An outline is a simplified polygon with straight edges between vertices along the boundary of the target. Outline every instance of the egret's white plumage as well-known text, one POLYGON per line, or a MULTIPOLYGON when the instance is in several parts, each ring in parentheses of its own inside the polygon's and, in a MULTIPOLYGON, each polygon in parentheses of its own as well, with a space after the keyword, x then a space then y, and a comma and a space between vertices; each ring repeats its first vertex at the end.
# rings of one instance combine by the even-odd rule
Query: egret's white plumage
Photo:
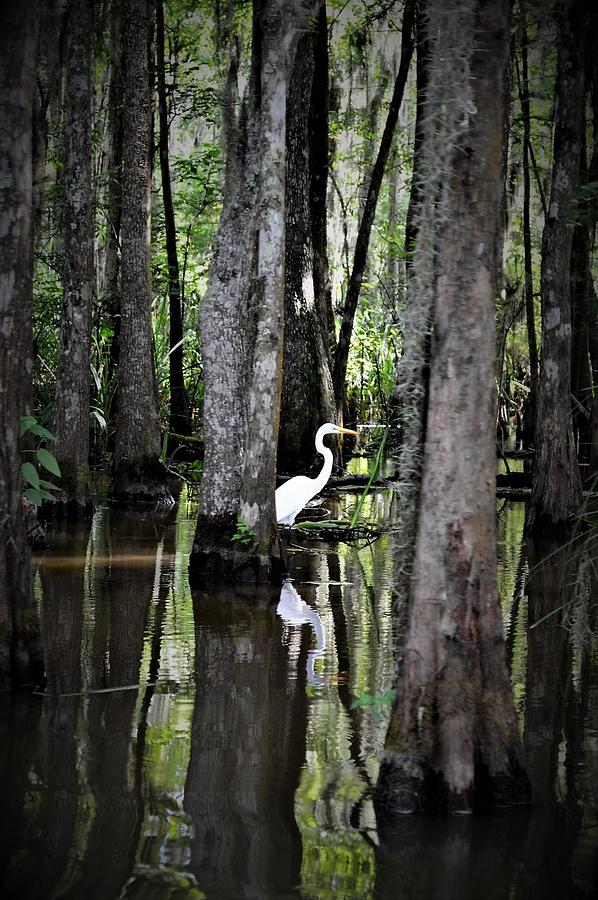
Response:
POLYGON ((300 510, 315 496, 321 491, 328 481, 332 472, 333 458, 332 451, 323 444, 324 435, 338 433, 350 434, 356 436, 357 432, 329 423, 325 423, 318 429, 315 439, 315 445, 318 452, 324 456, 324 464, 320 473, 316 478, 310 478, 306 476, 297 476, 290 479, 278 488, 275 493, 277 523, 282 524, 293 525, 296 517, 300 510))

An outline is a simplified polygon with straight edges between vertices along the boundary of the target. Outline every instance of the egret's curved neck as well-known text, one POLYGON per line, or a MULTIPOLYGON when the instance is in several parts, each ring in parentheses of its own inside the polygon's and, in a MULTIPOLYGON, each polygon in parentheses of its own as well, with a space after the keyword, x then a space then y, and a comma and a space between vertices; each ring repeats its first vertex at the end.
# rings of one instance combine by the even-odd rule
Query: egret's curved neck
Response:
POLYGON ((323 444, 323 436, 318 432, 316 435, 315 444, 317 451, 324 456, 324 464, 320 473, 313 481, 318 493, 323 488, 328 481, 332 472, 333 460, 333 454, 331 450, 323 444))

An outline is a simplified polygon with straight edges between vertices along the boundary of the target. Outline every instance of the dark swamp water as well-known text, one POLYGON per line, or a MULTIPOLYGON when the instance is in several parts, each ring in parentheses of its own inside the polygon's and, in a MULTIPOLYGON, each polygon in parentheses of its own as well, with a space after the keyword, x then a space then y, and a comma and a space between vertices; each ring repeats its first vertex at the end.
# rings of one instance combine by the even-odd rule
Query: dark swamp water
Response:
MULTIPOLYGON (((352 707, 355 698, 382 693, 392 687, 392 553, 388 535, 367 546, 317 544, 293 535, 289 558, 294 581, 279 593, 229 590, 191 593, 185 571, 193 535, 195 506, 183 496, 169 521, 133 518, 103 507, 86 530, 52 528, 52 548, 36 562, 36 589, 43 624, 48 680, 44 695, 0 697, 0 898, 77 900, 229 898, 379 898, 537 900, 598 897, 598 728, 597 551, 580 542, 564 551, 522 545, 523 505, 499 502, 499 577, 508 654, 535 798, 532 808, 459 817, 405 816, 390 833, 378 835, 368 788, 375 782, 389 709, 384 702, 352 707)), ((370 497, 370 516, 385 516, 389 499, 381 494, 370 497)))

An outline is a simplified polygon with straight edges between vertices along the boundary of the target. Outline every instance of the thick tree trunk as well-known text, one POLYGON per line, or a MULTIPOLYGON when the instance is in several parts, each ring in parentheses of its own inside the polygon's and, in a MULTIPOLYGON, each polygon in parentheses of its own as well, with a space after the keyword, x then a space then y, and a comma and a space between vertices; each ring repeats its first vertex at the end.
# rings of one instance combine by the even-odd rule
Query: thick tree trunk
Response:
POLYGON ((284 366, 280 431, 278 447, 279 468, 294 473, 305 470, 313 463, 315 454, 314 437, 319 425, 336 419, 328 357, 327 331, 323 324, 324 303, 317 303, 317 291, 323 291, 327 276, 327 261, 325 253, 326 232, 322 233, 321 208, 317 212, 316 220, 312 219, 314 173, 311 167, 309 116, 315 83, 314 47, 315 35, 307 31, 301 36, 287 93, 287 111, 285 215, 286 221, 284 303, 284 366), (317 253, 313 241, 316 230, 320 244, 317 253))
MULTIPOLYGON (((123 78, 122 67, 123 55, 121 31, 121 0, 112 0, 110 7, 110 50, 111 56, 108 104, 107 197, 107 231, 104 251, 103 300, 107 318, 112 328, 109 363, 108 380, 111 391, 116 381, 119 356, 121 316, 120 255, 120 235, 122 211, 122 188, 123 114, 123 78)), ((110 417, 114 407, 106 410, 110 417)))
POLYGON ((26 386, 32 371, 32 350, 31 331, 33 250, 32 227, 32 132, 33 100, 40 8, 36 0, 6 0, 0 10, 0 220, 3 224, 0 239, 0 417, 3 429, 0 454, 0 687, 32 683, 42 678, 43 668, 37 609, 33 599, 29 551, 25 534, 19 447, 19 424, 24 402, 30 393, 26 386))
POLYGON ((288 16, 280 0, 272 0, 263 6, 261 29, 261 88, 260 93, 261 159, 256 286, 253 298, 257 308, 257 319, 250 387, 247 434, 242 472, 240 516, 254 533, 251 564, 255 580, 265 582, 278 579, 284 568, 279 544, 274 501, 276 478, 277 447, 281 402, 285 292, 285 182, 287 82, 294 55, 294 33, 299 24, 288 16))
MULTIPOLYGON (((257 83, 259 75, 258 51, 253 51, 250 83, 239 113, 235 113, 238 60, 236 44, 231 40, 231 57, 223 115, 226 145, 226 164, 223 205, 217 232, 206 292, 200 309, 200 326, 205 386, 203 420, 204 456, 198 521, 190 563, 191 580, 233 578, 236 568, 244 554, 240 545, 231 541, 236 529, 240 510, 241 475, 247 420, 247 381, 249 348, 252 342, 249 332, 249 302, 257 236, 257 216, 256 199, 259 189, 259 123, 256 111, 257 83)), ((254 47, 258 38, 258 15, 254 10, 254 47)))
POLYGON ((572 427, 571 402, 571 323, 570 274, 572 230, 567 218, 578 181, 580 156, 580 129, 584 99, 583 4, 570 0, 563 0, 558 21, 558 55, 555 100, 556 104, 553 162, 550 201, 543 234, 541 280, 542 304, 542 352, 536 441, 537 451, 534 480, 527 524, 528 529, 562 529, 581 502, 581 486, 572 427))
POLYGON ((123 502, 141 502, 168 504, 172 502, 159 457, 161 448, 151 315, 151 292, 149 262, 150 239, 152 100, 150 87, 149 54, 152 5, 148 0, 123 0, 122 9, 123 24, 124 76, 121 254, 121 327, 118 378, 118 401, 112 494, 114 498, 123 502))
POLYGON ((414 46, 414 33, 415 3, 411 0, 407 0, 403 17, 401 51, 401 60, 377 157, 373 168, 356 241, 352 271, 348 282, 340 332, 335 354, 333 372, 333 384, 338 414, 342 417, 346 393, 345 381, 354 319, 361 289, 362 280, 366 265, 371 231, 374 221, 379 193, 398 117, 414 46))
POLYGON ((164 41, 164 11, 163 0, 157 0, 156 6, 157 18, 157 33, 156 37, 157 57, 157 77, 159 112, 159 153, 164 209, 166 244, 168 267, 169 319, 170 326, 169 337, 169 367, 170 411, 169 428, 172 433, 189 435, 191 431, 189 404, 185 388, 183 369, 183 324, 181 304, 181 292, 177 251, 176 231, 169 158, 169 132, 165 76, 164 41))
POLYGON ((61 325, 61 343, 56 391, 53 414, 53 428, 56 438, 54 452, 61 468, 62 502, 67 513, 75 516, 88 513, 91 507, 88 490, 89 470, 90 352, 92 302, 94 286, 94 245, 95 229, 92 194, 92 43, 93 5, 91 0, 69 0, 67 8, 66 111, 65 127, 64 220, 64 288, 61 325))
MULTIPOLYGON (((590 276, 588 287, 589 295, 588 299, 589 311, 589 345, 594 393, 590 419, 591 434, 590 470, 592 475, 598 474, 598 297, 595 290, 593 278, 590 276)), ((593 148, 588 171, 588 182, 598 182, 598 53, 592 51, 592 44, 588 56, 591 62, 589 68, 589 82, 592 104, 592 118, 593 148)), ((598 29, 598 12, 594 9, 590 22, 588 33, 595 36, 598 29)), ((595 221, 590 229, 592 246, 597 232, 595 221)))
POLYGON ((434 36, 445 31, 448 15, 462 34, 464 56, 460 59, 459 80, 451 86, 458 103, 467 103, 470 116, 458 142, 454 142, 444 185, 447 215, 437 232, 437 264, 429 407, 409 624, 404 661, 375 800, 380 817, 430 807, 469 811, 476 804, 509 804, 528 799, 528 783, 520 763, 520 740, 506 663, 496 579, 495 500, 495 346, 496 238, 500 206, 504 71, 508 50, 509 21, 507 0, 477 0, 448 7, 444 0, 431 0, 428 8, 432 80, 443 65, 443 49, 434 36))

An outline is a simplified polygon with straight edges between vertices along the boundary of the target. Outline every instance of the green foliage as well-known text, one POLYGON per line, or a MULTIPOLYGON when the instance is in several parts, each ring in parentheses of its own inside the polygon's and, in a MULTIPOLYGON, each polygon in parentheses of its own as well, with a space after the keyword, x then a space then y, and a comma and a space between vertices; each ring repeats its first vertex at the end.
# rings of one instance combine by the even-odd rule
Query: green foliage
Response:
POLYGON ((359 519, 363 505, 369 493, 372 484, 378 473, 387 437, 388 432, 385 432, 383 436, 375 458, 374 465, 372 468, 368 481, 360 497, 352 516, 350 526, 354 527, 357 523, 359 519))
POLYGON ((256 536, 256 532, 249 527, 250 526, 240 516, 237 521, 236 530, 235 534, 232 536, 231 540, 242 544, 248 546, 252 544, 256 536))
MULTIPOLYGON (((39 446, 34 450, 26 450, 22 452, 34 454, 34 462, 28 460, 21 464, 21 475, 28 486, 24 491, 24 496, 36 506, 41 507, 43 500, 53 501, 57 499, 54 492, 59 490, 58 486, 40 477, 39 466, 57 477, 61 478, 61 472, 58 462, 52 453, 45 448, 39 446)), ((29 433, 41 439, 52 441, 56 440, 55 436, 43 426, 32 416, 22 416, 20 422, 19 433, 21 437, 29 433)))

